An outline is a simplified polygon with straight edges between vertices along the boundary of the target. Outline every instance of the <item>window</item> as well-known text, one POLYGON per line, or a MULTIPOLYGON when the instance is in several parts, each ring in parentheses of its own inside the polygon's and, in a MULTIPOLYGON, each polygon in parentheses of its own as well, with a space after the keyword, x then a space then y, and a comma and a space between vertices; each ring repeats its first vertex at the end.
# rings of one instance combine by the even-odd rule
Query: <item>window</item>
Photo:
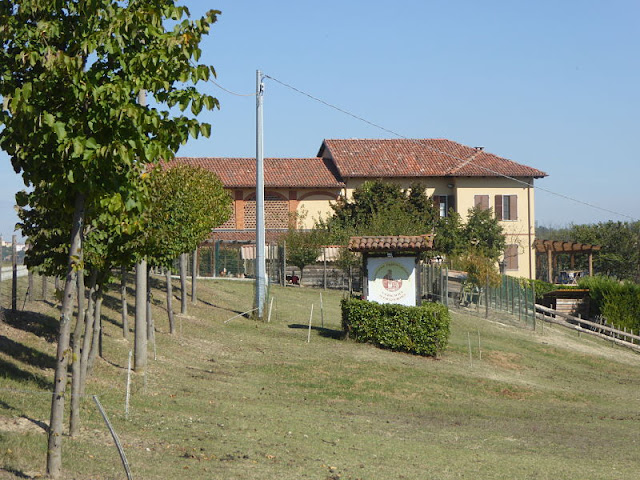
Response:
POLYGON ((446 196, 448 195, 433 195, 434 205, 438 212, 440 217, 447 217, 450 209, 455 209, 455 197, 452 195, 446 196))
POLYGON ((506 246, 504 254, 504 258, 505 270, 518 270, 519 266, 518 263, 518 244, 511 244, 506 246))
POLYGON ((518 220, 517 211, 517 195, 495 195, 495 212, 497 220, 518 220))
POLYGON ((489 195, 474 195, 474 206, 479 209, 482 210, 488 210, 489 208, 489 195))

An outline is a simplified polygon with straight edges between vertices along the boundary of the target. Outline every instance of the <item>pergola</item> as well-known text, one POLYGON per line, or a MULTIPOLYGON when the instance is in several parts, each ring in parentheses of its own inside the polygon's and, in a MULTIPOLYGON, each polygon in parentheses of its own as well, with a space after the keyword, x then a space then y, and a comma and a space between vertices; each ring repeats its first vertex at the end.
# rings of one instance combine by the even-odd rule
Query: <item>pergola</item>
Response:
POLYGON ((554 266, 557 265, 556 258, 558 254, 570 254, 571 267, 574 268, 575 264, 575 254, 588 254, 589 276, 593 275, 593 252, 600 251, 602 246, 597 245, 585 244, 574 242, 569 242, 535 239, 533 246, 538 254, 542 254, 546 253, 548 268, 548 281, 553 284, 554 272, 554 266))

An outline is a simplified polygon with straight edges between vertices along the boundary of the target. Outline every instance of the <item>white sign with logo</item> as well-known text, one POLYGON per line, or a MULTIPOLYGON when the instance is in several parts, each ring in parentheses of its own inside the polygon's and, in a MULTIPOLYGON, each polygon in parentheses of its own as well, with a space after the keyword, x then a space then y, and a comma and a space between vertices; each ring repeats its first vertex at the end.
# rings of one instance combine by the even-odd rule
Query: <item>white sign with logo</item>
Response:
POLYGON ((367 266, 368 270, 368 291, 367 300, 374 301, 381 303, 388 303, 399 304, 409 306, 416 306, 415 257, 369 257, 367 266))

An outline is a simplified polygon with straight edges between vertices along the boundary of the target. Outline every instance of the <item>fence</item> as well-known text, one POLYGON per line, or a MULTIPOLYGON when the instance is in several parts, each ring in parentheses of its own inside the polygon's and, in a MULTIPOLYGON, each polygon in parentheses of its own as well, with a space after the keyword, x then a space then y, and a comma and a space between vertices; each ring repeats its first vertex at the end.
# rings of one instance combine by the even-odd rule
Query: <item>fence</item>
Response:
POLYGON ((498 318, 530 328, 535 329, 535 293, 533 288, 519 279, 502 275, 500 286, 492 286, 487 283, 480 286, 469 281, 465 272, 451 270, 445 265, 422 265, 420 271, 421 293, 423 298, 442 303, 451 308, 486 317, 498 318))
POLYGON ((615 344, 623 346, 640 352, 640 332, 635 332, 631 330, 617 328, 600 317, 594 320, 587 320, 540 305, 535 304, 535 307, 538 312, 538 317, 544 321, 556 324, 584 333, 608 340, 615 344))
MULTIPOLYGON (((334 264, 335 254, 330 255, 322 251, 315 263, 306 266, 302 272, 299 267, 286 263, 286 245, 269 244, 265 251, 266 271, 270 283, 283 285, 287 284, 287 277, 297 276, 303 286, 361 291, 361 270, 358 266, 345 271, 334 264)), ((196 264, 197 276, 202 277, 210 277, 255 278, 255 249, 254 245, 231 243, 216 242, 212 245, 201 246, 197 250, 197 260, 196 264)), ((188 258, 187 267, 188 275, 192 274, 194 253, 190 253, 188 258)), ((177 259, 174 268, 178 271, 177 259)), ((327 251, 336 248, 330 246, 327 251)))

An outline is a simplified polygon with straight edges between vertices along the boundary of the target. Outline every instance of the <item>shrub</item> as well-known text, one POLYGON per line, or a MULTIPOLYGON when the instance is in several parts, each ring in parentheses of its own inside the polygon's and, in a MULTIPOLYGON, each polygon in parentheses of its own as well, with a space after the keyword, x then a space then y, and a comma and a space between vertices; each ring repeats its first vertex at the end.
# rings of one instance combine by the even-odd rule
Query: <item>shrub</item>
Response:
POLYGON ((592 314, 596 315, 601 314, 611 323, 617 326, 630 328, 634 330, 640 330, 640 285, 627 280, 621 281, 611 277, 600 276, 580 278, 579 285, 584 288, 588 288, 591 301, 592 314))
POLYGON ((449 334, 450 317, 448 309, 440 304, 430 303, 417 307, 413 307, 391 304, 382 304, 356 299, 342 299, 342 323, 346 336, 360 342, 375 344, 383 348, 426 356, 435 356, 445 348, 448 342, 449 334))
POLYGON ((543 299, 545 294, 555 290, 558 288, 553 284, 545 281, 539 280, 529 280, 525 279, 522 281, 529 283, 529 287, 531 287, 534 289, 535 297, 536 302, 540 303, 543 299))

